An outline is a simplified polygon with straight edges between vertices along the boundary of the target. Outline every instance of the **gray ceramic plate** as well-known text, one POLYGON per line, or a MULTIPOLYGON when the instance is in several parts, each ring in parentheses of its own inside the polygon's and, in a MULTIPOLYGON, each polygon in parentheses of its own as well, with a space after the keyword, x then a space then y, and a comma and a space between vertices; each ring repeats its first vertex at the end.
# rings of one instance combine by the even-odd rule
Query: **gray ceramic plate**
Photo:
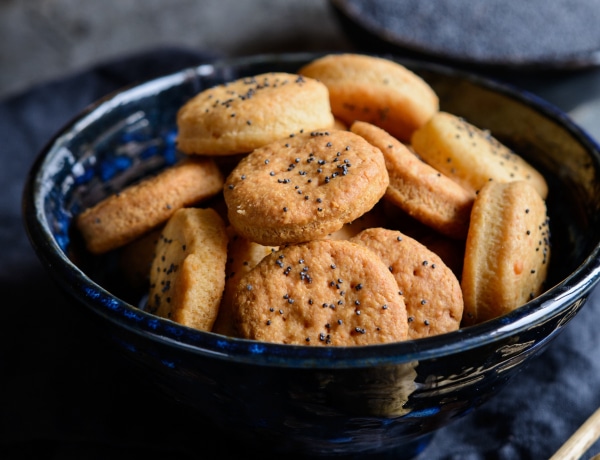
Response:
POLYGON ((411 56, 466 64, 525 69, 570 69, 597 66, 600 62, 600 3, 596 0, 525 0, 488 0, 475 2, 471 0, 439 0, 433 1, 411 0, 330 0, 348 35, 356 45, 362 48, 378 49, 411 56))

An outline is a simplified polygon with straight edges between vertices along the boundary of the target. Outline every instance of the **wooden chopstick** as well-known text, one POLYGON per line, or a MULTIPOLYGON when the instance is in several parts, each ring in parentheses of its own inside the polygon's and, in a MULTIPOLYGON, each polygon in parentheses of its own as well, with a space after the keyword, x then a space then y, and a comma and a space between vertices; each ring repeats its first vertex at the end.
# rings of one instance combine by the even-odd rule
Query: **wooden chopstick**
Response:
POLYGON ((600 408, 593 413, 559 449, 551 458, 550 460, 578 460, 589 448, 594 442, 600 438, 600 408))

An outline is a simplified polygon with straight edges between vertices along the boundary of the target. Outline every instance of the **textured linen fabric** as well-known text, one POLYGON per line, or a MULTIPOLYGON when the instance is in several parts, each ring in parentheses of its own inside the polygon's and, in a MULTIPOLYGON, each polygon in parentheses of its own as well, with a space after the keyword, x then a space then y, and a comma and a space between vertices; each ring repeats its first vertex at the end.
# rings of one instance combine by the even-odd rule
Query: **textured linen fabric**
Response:
MULTIPOLYGON (((215 433, 208 421, 202 425, 183 409, 164 397, 150 382, 144 381, 118 353, 78 327, 78 318, 60 306, 65 301, 32 251, 23 228, 20 204, 24 181, 36 155, 58 130, 88 104, 120 87, 207 61, 216 55, 193 50, 169 49, 154 51, 99 65, 82 73, 35 87, 28 91, 0 102, 0 182, 2 189, 0 196, 0 284, 4 297, 0 346, 0 458, 92 459, 141 457, 149 459, 229 458, 248 453, 227 441, 227 433, 215 433)), ((578 316, 573 319, 547 349, 518 374, 498 395, 473 412, 438 432, 419 459, 547 459, 554 453, 600 404, 600 336, 597 332, 597 320, 600 316, 600 298, 596 289, 578 316)), ((596 443, 583 458, 588 459, 600 450, 600 443, 596 443)))

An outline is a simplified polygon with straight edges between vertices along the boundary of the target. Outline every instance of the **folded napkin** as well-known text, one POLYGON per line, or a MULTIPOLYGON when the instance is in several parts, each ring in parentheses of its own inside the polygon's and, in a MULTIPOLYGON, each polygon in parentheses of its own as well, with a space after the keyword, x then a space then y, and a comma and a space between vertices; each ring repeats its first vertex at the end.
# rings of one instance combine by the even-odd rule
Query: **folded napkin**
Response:
MULTIPOLYGON (((144 381, 118 353, 78 327, 78 319, 59 306, 65 301, 35 256, 24 232, 20 212, 20 199, 25 178, 36 155, 58 130, 88 104, 110 92, 124 86, 214 59, 215 54, 183 49, 162 49, 102 64, 83 72, 38 86, 0 102, 0 152, 2 156, 0 206, 0 283, 4 297, 0 338, 0 458, 94 459, 135 457, 179 459, 227 457, 248 454, 227 442, 227 433, 214 432, 207 420, 205 426, 190 423, 191 415, 166 398, 149 382, 144 381)), ((579 315, 568 324, 558 338, 495 397, 475 411, 438 432, 420 459, 548 459, 600 404, 600 336, 595 323, 600 316, 600 300, 597 289, 579 315)), ((583 459, 600 451, 600 443, 596 443, 583 459)))

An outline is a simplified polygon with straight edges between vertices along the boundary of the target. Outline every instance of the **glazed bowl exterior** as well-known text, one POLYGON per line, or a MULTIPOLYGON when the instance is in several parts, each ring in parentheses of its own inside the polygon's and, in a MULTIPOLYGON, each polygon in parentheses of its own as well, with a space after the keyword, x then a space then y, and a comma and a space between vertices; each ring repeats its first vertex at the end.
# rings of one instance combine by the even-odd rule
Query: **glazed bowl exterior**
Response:
POLYGON ((184 70, 107 96, 79 115, 48 143, 31 168, 23 195, 24 222, 33 248, 55 281, 67 293, 74 309, 88 317, 81 327, 94 327, 171 397, 232 437, 268 445, 269 452, 315 456, 376 455, 410 458, 422 450, 435 430, 466 414, 499 392, 526 363, 540 353, 580 310, 600 276, 600 148, 562 112, 538 98, 508 86, 444 66, 393 58, 425 78, 439 95, 442 110, 454 113, 485 129, 522 155, 546 175, 550 190, 547 202, 552 228, 552 255, 547 292, 508 315, 482 324, 435 337, 390 344, 361 347, 318 347, 279 345, 232 338, 191 329, 143 311, 143 293, 116 280, 113 256, 91 257, 85 251, 72 228, 73 217, 94 202, 149 173, 173 163, 177 159, 175 114, 180 106, 199 91, 223 82, 270 71, 295 72, 305 63, 319 56, 312 54, 260 55, 227 60, 184 70))

